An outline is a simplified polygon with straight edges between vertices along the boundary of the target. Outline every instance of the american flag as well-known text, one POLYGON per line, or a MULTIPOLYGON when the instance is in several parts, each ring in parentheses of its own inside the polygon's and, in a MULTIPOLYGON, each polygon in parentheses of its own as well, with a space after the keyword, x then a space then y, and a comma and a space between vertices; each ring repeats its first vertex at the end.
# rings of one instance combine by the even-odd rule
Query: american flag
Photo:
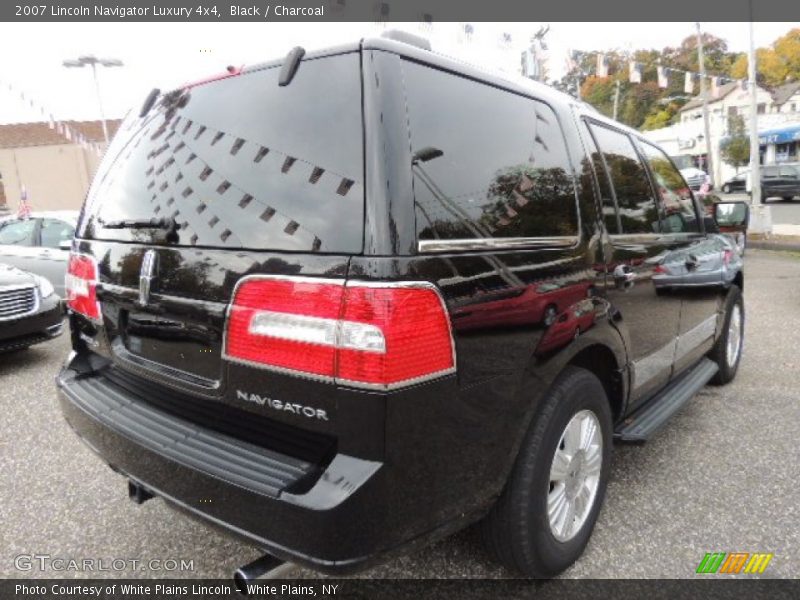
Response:
POLYGON ((17 216, 18 218, 23 219, 29 218, 31 215, 31 209, 27 201, 28 196, 27 194, 27 190, 23 184, 21 191, 20 199, 17 216))

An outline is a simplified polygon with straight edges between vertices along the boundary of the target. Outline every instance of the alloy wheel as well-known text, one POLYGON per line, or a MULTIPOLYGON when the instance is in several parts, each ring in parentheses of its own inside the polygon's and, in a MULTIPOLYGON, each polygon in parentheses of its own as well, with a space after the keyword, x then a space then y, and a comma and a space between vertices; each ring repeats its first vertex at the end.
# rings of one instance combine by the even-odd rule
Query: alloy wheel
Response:
POLYGON ((599 420, 592 410, 582 410, 575 414, 564 429, 554 455, 550 471, 547 507, 551 531, 555 538, 562 542, 569 541, 579 532, 586 521, 593 507, 599 485, 602 465, 603 441, 599 420))

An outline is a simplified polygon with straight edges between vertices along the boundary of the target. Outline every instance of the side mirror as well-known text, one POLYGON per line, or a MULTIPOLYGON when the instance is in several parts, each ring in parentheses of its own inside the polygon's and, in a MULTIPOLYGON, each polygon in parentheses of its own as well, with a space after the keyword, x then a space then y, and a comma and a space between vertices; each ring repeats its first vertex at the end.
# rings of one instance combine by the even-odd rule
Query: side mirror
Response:
POLYGON ((70 251, 72 246, 72 240, 63 240, 59 242, 59 249, 63 250, 70 251))
POLYGON ((719 202, 714 205, 714 219, 718 226, 721 232, 746 232, 749 218, 749 204, 741 201, 736 202, 719 202))

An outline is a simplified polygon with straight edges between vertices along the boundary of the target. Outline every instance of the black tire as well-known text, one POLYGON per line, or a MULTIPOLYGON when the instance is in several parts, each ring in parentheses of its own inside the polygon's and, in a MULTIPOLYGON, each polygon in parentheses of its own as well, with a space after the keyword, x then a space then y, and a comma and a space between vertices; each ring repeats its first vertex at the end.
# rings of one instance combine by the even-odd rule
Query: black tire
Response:
POLYGON ((558 311, 557 306, 553 304, 546 305, 544 312, 543 321, 544 325, 548 327, 554 323, 558 315, 558 311))
POLYGON ((0 350, 0 354, 6 354, 6 355, 22 353, 30 348, 30 346, 19 346, 11 348, 0 350))
POLYGON ((541 405, 524 438, 516 461, 503 492, 481 525, 481 534, 486 548, 501 564, 527 577, 546 578, 555 576, 570 566, 580 557, 591 535, 604 498, 609 475, 612 444, 612 416, 604 388, 598 378, 587 370, 575 367, 566 367, 543 399, 541 405), (585 410, 591 411, 597 419, 602 436, 601 451, 602 459, 596 492, 585 519, 571 539, 559 541, 552 531, 547 508, 551 489, 550 472, 556 450, 561 445, 563 432, 574 415, 585 410))
POLYGON ((722 333, 709 353, 709 358, 717 364, 720 369, 709 383, 716 385, 724 385, 735 379, 741 359, 745 327, 745 313, 742 293, 738 286, 732 285, 729 290, 724 305, 724 316, 722 320, 722 333), (735 306, 739 307, 741 319, 739 346, 735 359, 731 365, 729 361, 727 350, 730 333, 730 326, 733 310, 735 306))
POLYGON ((782 197, 782 199, 784 202, 788 202, 792 201, 793 197, 791 196, 786 196, 782 197))

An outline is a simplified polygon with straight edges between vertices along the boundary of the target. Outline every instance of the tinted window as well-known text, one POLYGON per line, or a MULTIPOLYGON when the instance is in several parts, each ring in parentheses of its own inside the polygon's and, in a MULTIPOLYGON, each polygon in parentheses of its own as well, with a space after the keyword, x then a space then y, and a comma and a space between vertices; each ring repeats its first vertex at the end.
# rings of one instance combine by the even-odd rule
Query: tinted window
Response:
POLYGON ((21 221, 14 221, 4 225, 0 231, 0 245, 7 245, 30 246, 33 244, 33 237, 36 226, 36 219, 28 219, 21 221))
POLYGON ((70 224, 64 221, 56 219, 42 219, 40 234, 41 246, 52 248, 59 248, 62 242, 71 240, 74 234, 74 227, 70 224))
MULTIPOLYGON (((587 146, 587 150, 591 158, 591 166, 586 159, 583 168, 583 172, 592 171, 595 173, 602 204, 602 217, 609 233, 617 233, 621 232, 620 220, 616 210, 613 194, 607 172, 603 163, 603 159, 594 142, 593 138, 589 135, 584 135, 587 146)), ((588 126, 583 122, 584 127, 588 126)))
POLYGON ((680 173, 674 166, 665 153, 659 149, 647 143, 641 143, 642 151, 650 166, 656 188, 661 201, 665 217, 663 229, 671 233, 686 232, 699 232, 699 227, 692 194, 680 173))
POLYGON ((653 233, 659 231, 659 222, 657 210, 645 169, 630 139, 626 134, 593 123, 590 127, 602 155, 612 183, 623 233, 653 233))
POLYGON ((101 223, 122 219, 173 217, 180 225, 178 244, 261 249, 359 253, 363 236, 363 146, 359 55, 353 53, 302 62, 292 82, 283 88, 278 85, 278 66, 216 81, 171 94, 141 122, 123 124, 128 136, 115 161, 98 176, 90 192, 89 218, 80 234, 85 237, 154 243, 164 236, 152 230, 106 229, 101 223))
POLYGON ((766 179, 771 178, 777 178, 778 176, 778 169, 776 168, 762 168, 762 177, 766 179))
POLYGON ((794 169, 790 167, 782 167, 780 170, 780 177, 794 179, 798 178, 798 172, 794 169))
POLYGON ((499 237, 568 236, 577 234, 577 213, 574 183, 562 133, 553 111, 543 103, 407 61, 403 66, 407 92, 412 148, 417 157, 412 165, 418 235, 420 239, 453 239, 499 237))

